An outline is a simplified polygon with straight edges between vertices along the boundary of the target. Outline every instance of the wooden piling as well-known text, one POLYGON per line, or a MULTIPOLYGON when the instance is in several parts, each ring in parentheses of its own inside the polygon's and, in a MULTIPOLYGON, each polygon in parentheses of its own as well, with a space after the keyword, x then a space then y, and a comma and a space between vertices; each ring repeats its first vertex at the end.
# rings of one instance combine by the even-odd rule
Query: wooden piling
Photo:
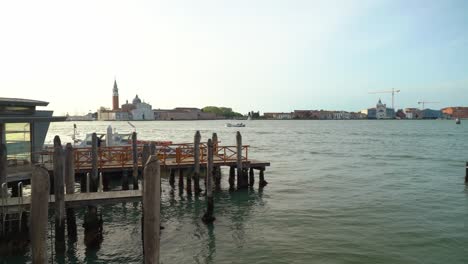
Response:
POLYGON ((180 192, 181 191, 183 191, 184 187, 184 179, 183 174, 184 176, 183 171, 183 169, 179 168, 178 171, 179 182, 178 183, 180 192))
POLYGON ((134 190, 138 190, 139 189, 138 182, 138 158, 137 139, 137 134, 138 133, 134 132, 132 134, 132 148, 133 166, 133 188, 134 190))
POLYGON ((129 183, 128 174, 128 170, 124 169, 126 170, 123 170, 122 175, 122 190, 129 190, 129 183))
POLYGON ((468 184, 468 162, 466 162, 466 171, 465 180, 465 184, 468 184))
MULTIPOLYGON (((149 144, 145 144, 143 145, 142 154, 141 162, 142 166, 142 170, 143 174, 144 174, 144 169, 147 162, 150 156, 150 148, 149 144)), ((142 178, 144 182, 144 175, 143 176, 142 178)))
POLYGON ((172 188, 176 187, 175 186, 175 169, 171 169, 170 172, 170 174, 169 183, 172 188))
POLYGON ((216 219, 213 215, 214 208, 213 191, 213 183, 212 185, 213 179, 213 144, 211 139, 209 139, 208 142, 208 152, 207 173, 207 183, 206 190, 207 206, 207 210, 203 217, 202 216, 202 221, 207 224, 211 223, 216 219))
POLYGON ((160 166, 159 161, 156 155, 152 155, 146 164, 143 175, 144 178, 143 183, 143 216, 144 214, 143 225, 144 232, 143 237, 143 243, 144 261, 146 264, 159 263, 160 239, 160 199, 161 195, 160 188, 160 166))
POLYGON ((57 251, 64 251, 65 247, 64 243, 65 239, 65 210, 64 187, 64 153, 59 136, 55 136, 54 141, 53 171, 54 175, 54 189, 55 201, 54 205, 55 221, 55 246, 57 251))
POLYGON ((49 176, 46 169, 39 167, 35 167, 32 174, 31 183, 31 200, 30 219, 32 219, 30 223, 32 255, 32 263, 38 263, 40 264, 47 263, 47 233, 49 186, 49 176))
POLYGON ((242 163, 242 137, 239 131, 238 131, 236 135, 236 140, 237 146, 236 144, 237 154, 237 188, 240 189, 246 187, 246 185, 244 182, 243 172, 242 163))
POLYGON ((260 168, 259 171, 260 169, 259 176, 259 187, 261 188, 267 185, 268 183, 266 180, 265 182, 264 175, 265 168, 260 168))
POLYGON ((249 186, 252 187, 253 187, 254 183, 255 179, 254 181, 254 170, 255 169, 251 168, 249 170, 249 186))
POLYGON ((230 166, 229 177, 229 181, 230 189, 234 189, 235 181, 235 166, 230 166))
POLYGON ((98 141, 96 133, 92 133, 92 143, 91 158, 92 162, 91 177, 91 183, 89 183, 91 192, 96 192, 98 187, 98 141))
POLYGON ((194 138, 194 176, 193 174, 194 182, 194 190, 196 195, 200 193, 201 192, 200 185, 200 146, 201 136, 199 131, 196 131, 194 138))
MULTIPOLYGON (((75 179, 74 156, 74 151, 71 143, 67 143, 65 149, 65 178, 66 194, 71 194, 75 193, 75 179)), ((75 213, 73 208, 66 208, 66 215, 67 229, 68 239, 73 242, 77 241, 77 237, 76 220, 75 213)))
MULTIPOLYGON (((2 186, 2 184, 7 182, 7 171, 6 173, 7 167, 7 153, 6 146, 5 144, 1 144, 0 147, 0 186, 2 186)), ((6 195, 8 194, 4 192, 4 190, 0 190, 0 198, 8 196, 6 195)))

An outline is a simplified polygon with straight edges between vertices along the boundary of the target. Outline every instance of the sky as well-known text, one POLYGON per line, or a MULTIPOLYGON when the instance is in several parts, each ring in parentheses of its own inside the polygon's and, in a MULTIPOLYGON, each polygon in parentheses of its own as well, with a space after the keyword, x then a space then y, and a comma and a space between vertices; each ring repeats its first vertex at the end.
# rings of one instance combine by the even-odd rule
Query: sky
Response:
POLYGON ((418 107, 417 101, 439 102, 425 106, 439 109, 446 106, 468 105, 468 1, 412 0, 408 1, 360 0, 242 0, 230 1, 216 0, 118 1, 92 0, 70 1, 0 1, 0 97, 12 97, 42 100, 50 102, 48 109, 55 110, 55 114, 83 114, 97 110, 100 106, 111 107, 113 82, 117 80, 121 104, 137 95, 155 108, 226 106, 244 114, 249 111, 272 112, 288 112, 298 109, 319 109, 357 111, 374 106, 379 99, 391 106, 391 93, 371 94, 372 91, 401 90, 395 97, 395 108, 418 107))

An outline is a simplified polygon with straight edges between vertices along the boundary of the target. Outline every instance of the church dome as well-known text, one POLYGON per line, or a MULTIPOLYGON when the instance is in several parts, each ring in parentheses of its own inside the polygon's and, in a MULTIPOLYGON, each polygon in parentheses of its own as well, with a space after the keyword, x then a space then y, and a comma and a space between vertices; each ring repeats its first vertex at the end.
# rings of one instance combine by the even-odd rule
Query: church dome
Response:
POLYGON ((133 100, 132 103, 135 104, 141 103, 141 101, 139 97, 138 96, 137 94, 136 96, 133 100))

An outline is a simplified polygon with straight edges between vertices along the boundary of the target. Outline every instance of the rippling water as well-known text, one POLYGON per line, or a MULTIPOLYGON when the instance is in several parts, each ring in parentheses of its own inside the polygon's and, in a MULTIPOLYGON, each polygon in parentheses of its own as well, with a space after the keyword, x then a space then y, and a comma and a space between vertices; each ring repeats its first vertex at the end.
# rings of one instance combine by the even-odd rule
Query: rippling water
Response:
MULTIPOLYGON (((217 219, 212 227, 208 227, 200 221, 205 209, 205 198, 189 197, 171 192, 166 179, 163 179, 162 216, 161 257, 162 263, 468 263, 468 191, 464 184, 465 162, 468 158, 468 123, 457 126, 453 121, 250 121, 245 128, 225 128, 223 121, 201 121, 197 122, 134 122, 141 139, 171 140, 175 142, 192 142, 195 130, 200 130, 205 141, 215 131, 223 144, 234 144, 236 129, 241 131, 244 143, 251 145, 249 157, 271 162, 272 167, 267 168, 265 176, 269 184, 262 191, 258 189, 228 192, 227 171, 223 171, 222 191, 215 194, 215 215, 217 219)), ((101 207, 104 221, 104 239, 99 249, 85 249, 82 225, 84 210, 78 212, 78 242, 68 245, 66 256, 58 259, 70 263, 142 263, 142 253, 140 223, 141 206, 138 202, 101 207)), ((51 142, 54 135, 59 134, 64 142, 69 142, 73 129, 72 122, 51 124, 47 141, 51 142)), ((109 122, 76 122, 80 132, 105 130, 109 122)), ((22 256, 7 257, 7 263, 30 261, 30 252, 22 256)), ((125 121, 112 123, 119 131, 132 131, 125 121)))

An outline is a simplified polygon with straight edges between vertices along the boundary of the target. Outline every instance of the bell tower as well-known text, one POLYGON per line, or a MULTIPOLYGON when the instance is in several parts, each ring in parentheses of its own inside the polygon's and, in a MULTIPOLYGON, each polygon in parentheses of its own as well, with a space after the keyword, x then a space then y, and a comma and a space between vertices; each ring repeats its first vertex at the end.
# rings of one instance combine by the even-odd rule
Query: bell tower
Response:
POLYGON ((112 102, 113 108, 111 109, 116 110, 120 109, 119 108, 119 97, 117 84, 115 79, 114 81, 113 92, 112 102))

